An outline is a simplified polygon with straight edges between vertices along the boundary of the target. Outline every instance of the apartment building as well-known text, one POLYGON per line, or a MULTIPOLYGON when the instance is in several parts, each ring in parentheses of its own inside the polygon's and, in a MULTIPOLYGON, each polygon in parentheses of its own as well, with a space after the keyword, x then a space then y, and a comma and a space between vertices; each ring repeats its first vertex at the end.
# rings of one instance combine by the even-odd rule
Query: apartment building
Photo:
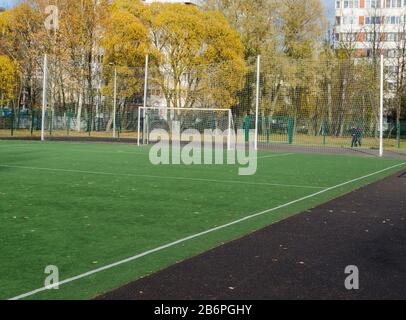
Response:
POLYGON ((383 53, 385 57, 385 64, 387 73, 391 75, 388 82, 390 87, 394 86, 399 67, 400 56, 405 56, 406 50, 406 0, 335 0, 335 17, 334 42, 336 48, 346 48, 354 50, 356 57, 363 58, 367 58, 376 57, 383 53))
POLYGON ((369 50, 375 48, 386 50, 393 50, 397 48, 402 40, 406 40, 405 34, 406 28, 406 0, 336 0, 335 38, 335 45, 350 45, 357 51, 358 55, 369 56, 369 50))

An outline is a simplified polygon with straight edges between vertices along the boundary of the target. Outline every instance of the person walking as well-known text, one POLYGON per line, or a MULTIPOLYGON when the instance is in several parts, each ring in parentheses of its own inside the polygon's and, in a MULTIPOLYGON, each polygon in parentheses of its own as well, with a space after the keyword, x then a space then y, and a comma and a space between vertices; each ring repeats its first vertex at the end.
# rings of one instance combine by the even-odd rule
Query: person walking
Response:
POLYGON ((357 144, 360 148, 362 145, 362 131, 360 127, 358 127, 356 131, 357 139, 357 144))
POLYGON ((352 141, 351 148, 357 147, 358 144, 358 140, 357 129, 354 127, 351 128, 352 141))

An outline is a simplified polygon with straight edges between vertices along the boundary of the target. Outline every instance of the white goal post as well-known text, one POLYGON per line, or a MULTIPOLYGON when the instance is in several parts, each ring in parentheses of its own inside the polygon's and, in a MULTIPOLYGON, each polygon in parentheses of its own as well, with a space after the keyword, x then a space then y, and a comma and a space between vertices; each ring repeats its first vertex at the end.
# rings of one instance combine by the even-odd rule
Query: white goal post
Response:
POLYGON ((137 129, 138 127, 137 142, 138 146, 142 144, 149 143, 149 133, 156 129, 164 129, 171 130, 169 123, 172 121, 178 121, 182 123, 182 129, 197 129, 199 130, 220 129, 224 131, 228 130, 227 145, 228 149, 231 149, 233 122, 232 109, 204 108, 176 108, 154 107, 140 107, 138 110, 138 120, 137 129))

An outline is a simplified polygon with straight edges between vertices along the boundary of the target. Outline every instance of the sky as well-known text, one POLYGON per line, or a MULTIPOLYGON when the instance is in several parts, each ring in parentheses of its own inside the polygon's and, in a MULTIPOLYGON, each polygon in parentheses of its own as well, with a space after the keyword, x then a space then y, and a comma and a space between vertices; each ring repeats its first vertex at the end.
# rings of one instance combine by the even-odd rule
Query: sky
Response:
POLYGON ((323 3, 326 9, 327 15, 332 22, 334 20, 335 10, 335 0, 322 0, 323 3))
POLYGON ((0 0, 0 7, 8 8, 14 5, 17 1, 15 0, 0 0))

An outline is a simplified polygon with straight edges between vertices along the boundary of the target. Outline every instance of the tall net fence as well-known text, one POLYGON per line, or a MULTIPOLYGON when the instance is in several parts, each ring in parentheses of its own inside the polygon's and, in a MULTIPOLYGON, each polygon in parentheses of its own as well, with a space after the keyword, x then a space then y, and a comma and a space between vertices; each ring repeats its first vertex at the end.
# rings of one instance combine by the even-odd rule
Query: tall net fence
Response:
POLYGON ((379 148, 379 83, 380 75, 378 67, 367 63, 344 60, 334 65, 330 62, 316 61, 296 61, 285 64, 276 65, 264 61, 261 71, 261 86, 259 132, 259 141, 263 143, 287 143, 291 145, 345 147, 379 148))
POLYGON ((48 81, 46 127, 48 136, 72 136, 113 137, 117 138, 131 136, 137 131, 137 111, 142 102, 144 72, 143 68, 133 68, 114 66, 96 66, 91 70, 84 70, 80 67, 77 72, 81 75, 69 86, 67 91, 63 91, 62 86, 51 76, 48 81))
POLYGON ((250 110, 252 106, 240 107, 245 102, 241 98, 245 86, 248 68, 245 64, 233 63, 224 63, 204 65, 192 64, 178 68, 173 65, 158 65, 152 61, 149 71, 148 80, 148 91, 146 104, 147 108, 140 113, 142 124, 145 116, 145 127, 148 134, 156 128, 168 130, 170 134, 173 131, 171 127, 173 122, 179 123, 180 131, 191 130, 204 134, 205 130, 220 131, 235 130, 239 128, 239 124, 235 122, 240 111, 243 116, 243 110, 250 110))
MULTIPOLYGON (((152 59, 147 68, 134 68, 96 63, 85 65, 72 61, 56 61, 50 58, 48 62, 46 88, 46 108, 44 129, 46 138, 101 138, 138 140, 138 130, 143 141, 149 141, 147 135, 155 128, 167 128, 172 121, 179 121, 183 129, 195 129, 199 131, 216 128, 226 130, 230 123, 233 130, 243 132, 241 139, 247 142, 254 140, 253 130, 258 126, 258 145, 262 148, 275 148, 279 146, 295 146, 307 150, 342 149, 375 150, 379 148, 380 64, 369 60, 354 59, 308 61, 276 59, 272 60, 261 59, 259 78, 256 61, 221 63, 206 65, 193 64, 185 65, 160 65, 152 59), (258 103, 258 124, 255 114, 258 103), (231 120, 227 110, 231 110, 231 120), (147 86, 145 80, 147 74, 147 86)), ((15 108, 3 104, 0 109, 0 137, 39 138, 41 130, 41 112, 43 85, 43 68, 39 66, 34 78, 24 82, 31 85, 24 87, 15 108)), ((391 68, 385 68, 384 104, 385 108, 384 135, 384 149, 406 152, 406 121, 393 116, 393 110, 400 108, 396 93, 393 88, 394 75, 391 68)))
MULTIPOLYGON (((127 137, 134 138, 137 131, 137 123, 138 107, 142 106, 144 86, 144 68, 135 68, 107 65, 94 64, 87 68, 73 62, 64 63, 62 67, 50 58, 47 63, 46 82, 46 106, 44 131, 46 138, 92 137, 97 138, 113 138, 127 137)), ((36 77, 32 82, 32 87, 24 92, 17 108, 2 107, 0 114, 0 137, 15 137, 38 138, 41 134, 42 102, 44 83, 44 74, 42 66, 36 73, 36 77), (35 92, 35 99, 29 97, 31 91, 35 92)))

